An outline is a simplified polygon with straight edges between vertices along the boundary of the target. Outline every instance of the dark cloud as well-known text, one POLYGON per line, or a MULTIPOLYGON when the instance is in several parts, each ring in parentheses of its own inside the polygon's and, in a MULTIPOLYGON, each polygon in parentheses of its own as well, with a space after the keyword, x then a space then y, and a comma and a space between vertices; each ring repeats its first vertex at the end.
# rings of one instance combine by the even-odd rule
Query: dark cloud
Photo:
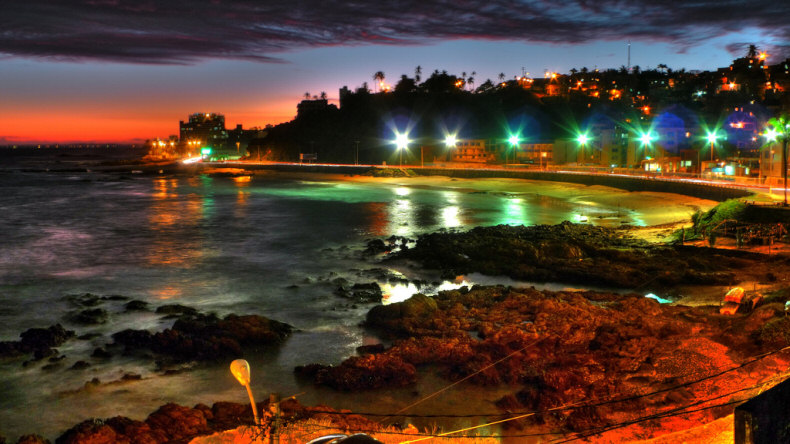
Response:
POLYGON ((349 1, 303 0, 258 1, 250 0, 182 0, 162 1, 140 0, 27 0, 4 2, 0 16, 0 54, 68 60, 86 59, 155 64, 188 64, 204 59, 221 58, 275 62, 280 53, 293 49, 334 45, 389 44, 421 44, 432 40, 465 38, 557 43, 576 43, 600 40, 626 39, 664 41, 675 44, 682 50, 718 35, 738 32, 748 27, 759 27, 769 32, 785 44, 773 47, 774 55, 790 55, 790 3, 783 1, 753 1, 599 0, 548 1, 544 0, 436 0, 349 1))

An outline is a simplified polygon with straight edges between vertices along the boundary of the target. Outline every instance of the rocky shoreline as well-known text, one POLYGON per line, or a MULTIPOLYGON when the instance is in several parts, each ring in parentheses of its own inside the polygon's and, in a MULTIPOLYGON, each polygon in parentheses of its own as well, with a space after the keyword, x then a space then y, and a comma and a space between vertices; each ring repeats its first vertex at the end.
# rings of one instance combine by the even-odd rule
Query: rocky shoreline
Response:
MULTIPOLYGON (((506 429, 528 427, 549 432, 570 433, 620 421, 635 411, 665 411, 690 402, 727 393, 738 385, 755 385, 788 366, 790 357, 778 353, 730 375, 727 380, 687 385, 697 376, 736 366, 746 358, 790 344, 790 323, 782 311, 787 294, 781 290, 790 279, 790 262, 787 257, 677 245, 656 245, 635 238, 626 230, 565 223, 553 226, 475 228, 466 232, 439 231, 413 240, 394 237, 369 243, 364 255, 383 258, 383 264, 434 270, 438 276, 450 277, 473 272, 524 280, 640 289, 640 295, 600 291, 540 291, 533 288, 482 286, 442 292, 432 298, 419 293, 401 303, 371 306, 363 325, 389 343, 362 347, 357 355, 334 366, 306 363, 293 371, 304 381, 342 391, 371 390, 413 386, 424 372, 433 372, 449 383, 468 379, 468 384, 510 388, 495 404, 503 415, 535 410, 530 418, 506 424, 506 429), (693 307, 662 304, 643 296, 647 290, 660 289, 669 292, 681 285, 728 287, 744 281, 759 282, 776 289, 754 311, 729 317, 718 314, 718 306, 693 307), (553 411, 586 400, 615 400, 641 394, 635 399, 553 411)), ((152 306, 122 296, 72 295, 69 319, 78 324, 93 325, 107 322, 108 310, 147 311, 175 320, 172 326, 156 333, 141 329, 126 329, 114 333, 104 346, 94 349, 91 359, 104 359, 116 353, 150 360, 163 375, 181 371, 195 361, 210 365, 285 342, 294 327, 257 315, 228 315, 222 318, 179 305, 152 306)), ((165 405, 143 422, 124 418, 85 421, 59 437, 57 443, 106 442, 188 442, 192 437, 252 423, 249 406, 219 402, 212 407, 165 405)), ((57 325, 24 331, 18 341, 0 342, 0 359, 26 359, 25 364, 45 362, 43 371, 65 365, 56 348, 67 342, 93 339, 57 325)), ((628 430, 628 439, 681 430, 731 413, 731 407, 709 409, 684 418, 659 420, 628 430)), ((335 295, 361 304, 380 303, 382 294, 378 284, 337 282, 335 295)), ((89 360, 78 360, 69 369, 78 370, 91 366, 89 360)), ((19 443, 46 442, 26 435, 19 443)), ((120 379, 137 380, 140 375, 126 374, 120 379)), ((302 415, 311 408, 298 406, 302 415)))

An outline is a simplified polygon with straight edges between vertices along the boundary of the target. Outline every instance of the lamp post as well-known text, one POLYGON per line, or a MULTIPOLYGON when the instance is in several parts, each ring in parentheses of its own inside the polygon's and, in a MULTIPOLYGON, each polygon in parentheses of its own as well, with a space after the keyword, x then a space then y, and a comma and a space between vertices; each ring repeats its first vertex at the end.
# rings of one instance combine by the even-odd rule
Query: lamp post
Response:
MULTIPOLYGON (((650 132, 640 134, 640 140, 642 144, 645 155, 645 157, 648 161, 651 160, 651 156, 647 155, 651 145, 653 138, 650 132)), ((649 172, 649 161, 646 167, 649 172)))
POLYGON ((589 136, 585 133, 584 134, 580 134, 577 138, 577 140, 580 145, 582 152, 582 164, 583 166, 586 162, 586 145, 589 140, 589 136))
MULTIPOLYGON (((517 146, 519 145, 520 139, 519 135, 511 135, 508 139, 509 142, 513 150, 514 158, 514 165, 516 162, 516 154, 517 146)), ((507 160, 507 155, 506 157, 506 162, 507 160)))
POLYGON ((714 144, 718 137, 717 133, 715 131, 713 132, 708 132, 707 137, 707 139, 710 143, 711 159, 711 163, 714 159, 714 144))
POLYGON ((404 133, 396 133, 396 137, 395 141, 396 147, 400 153, 400 166, 402 166, 403 150, 407 148, 409 141, 408 134, 404 133))
POLYGON ((245 386, 250 400, 254 418, 255 425, 260 425, 260 422, 255 401, 250 386, 250 368, 248 362, 242 359, 236 359, 230 365, 231 372, 241 385, 245 386))
POLYGON ((355 157, 355 165, 359 165, 359 155, 358 157, 359 149, 359 140, 356 140, 355 142, 356 146, 355 157))

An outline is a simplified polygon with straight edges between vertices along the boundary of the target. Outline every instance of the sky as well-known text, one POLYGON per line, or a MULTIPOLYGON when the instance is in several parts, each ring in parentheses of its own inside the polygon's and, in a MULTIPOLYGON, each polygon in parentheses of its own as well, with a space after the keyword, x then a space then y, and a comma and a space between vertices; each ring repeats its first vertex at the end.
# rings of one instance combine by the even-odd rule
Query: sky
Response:
POLYGON ((711 70, 729 65, 734 58, 744 56, 750 43, 769 53, 769 65, 790 57, 790 1, 672 0, 567 0, 562 2, 537 0, 392 0, 388 1, 268 0, 25 0, 0 3, 0 145, 51 143, 140 143, 146 139, 178 134, 178 123, 194 112, 224 113, 228 128, 240 123, 246 128, 290 121, 306 91, 315 96, 323 92, 336 104, 339 87, 358 88, 366 81, 372 88, 374 72, 384 71, 387 83, 394 84, 403 73, 411 77, 420 65, 423 79, 435 70, 474 75, 477 86, 502 72, 510 79, 525 72, 536 78, 548 71, 566 73, 572 68, 618 68, 628 63, 628 41, 631 45, 631 64, 647 69, 663 63, 674 69, 711 70))

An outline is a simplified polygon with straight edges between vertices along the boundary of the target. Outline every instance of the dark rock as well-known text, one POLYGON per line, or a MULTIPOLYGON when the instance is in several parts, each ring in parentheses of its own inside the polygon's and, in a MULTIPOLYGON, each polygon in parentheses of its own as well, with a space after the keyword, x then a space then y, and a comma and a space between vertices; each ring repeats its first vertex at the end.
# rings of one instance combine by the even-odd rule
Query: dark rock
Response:
POLYGON ((38 435, 35 434, 31 435, 26 435, 22 436, 17 440, 17 444, 50 444, 50 441, 38 435))
POLYGON ((102 336, 102 334, 97 332, 90 332, 92 333, 88 333, 78 336, 77 335, 77 339, 82 340, 90 340, 102 336))
POLYGON ((380 286, 375 282, 370 282, 372 283, 362 284, 358 283, 353 285, 351 289, 351 295, 354 300, 361 303, 376 302, 381 302, 382 296, 382 292, 380 286))
POLYGON ((85 293, 80 295, 70 295, 66 296, 66 299, 73 304, 82 307, 93 307, 99 305, 103 302, 103 298, 102 298, 97 295, 89 293, 85 293))
POLYGON ((138 374, 132 373, 125 373, 121 378, 120 380, 125 382, 128 381, 137 381, 142 380, 142 376, 138 374))
POLYGON ((120 295, 112 295, 108 296, 103 296, 102 298, 103 300, 114 301, 124 301, 129 300, 129 297, 124 296, 120 295))
POLYGON ((170 304, 158 307, 155 312, 159 314, 174 315, 197 315, 198 311, 191 307, 186 306, 179 304, 170 304))
POLYGON ((206 418, 201 410, 193 409, 173 404, 166 404, 150 415, 145 421, 151 429, 162 432, 165 437, 165 442, 169 442, 183 440, 211 432, 206 418))
MULTIPOLYGON (((73 427, 56 439, 55 444, 62 444, 131 444, 131 439, 119 435, 114 428, 97 419, 89 419, 73 427)), ((141 441, 150 443, 152 441, 141 441)))
POLYGON ((39 348, 41 349, 36 349, 33 354, 33 359, 36 360, 40 360, 49 357, 57 355, 57 350, 56 350, 52 348, 39 348))
POLYGON ((91 355, 93 357, 103 359, 108 359, 112 357, 112 354, 100 347, 96 348, 95 348, 91 355))
POLYGON ((74 364, 68 369, 73 370, 82 370, 91 366, 91 364, 85 361, 81 360, 74 362, 74 364))
POLYGON ((75 336, 74 331, 64 329, 60 324, 56 324, 47 328, 32 328, 27 330, 21 334, 21 346, 27 350, 33 350, 41 348, 56 347, 61 345, 67 340, 75 336))
POLYGON ((147 302, 138 300, 134 300, 127 302, 124 306, 126 311, 149 311, 149 305, 147 302))
POLYGON ((374 344, 370 345, 361 346, 357 347, 356 350, 358 354, 372 354, 384 352, 385 348, 383 344, 374 344))
POLYGON ((397 336, 408 330, 408 324, 422 320, 431 316, 437 309, 437 305, 434 299, 425 295, 419 293, 402 302, 376 306, 371 309, 366 316, 365 325, 371 327, 384 331, 393 336, 397 336))
POLYGON ((77 323, 85 325, 94 325, 103 324, 107 322, 108 317, 108 313, 106 310, 99 308, 94 308, 92 309, 86 309, 81 311, 77 313, 72 316, 72 320, 77 323))
POLYGON ((143 348, 149 348, 151 345, 152 334, 146 330, 137 330, 128 329, 112 334, 112 336, 115 344, 125 345, 126 350, 131 350, 143 348))
POLYGON ((222 320, 213 315, 197 315, 189 318, 179 318, 171 328, 154 334, 144 330, 125 330, 112 335, 115 344, 124 345, 127 351, 141 349, 150 350, 160 357, 158 365, 163 368, 167 368, 169 363, 175 363, 193 361, 213 361, 242 356, 244 347, 275 345, 280 343, 291 334, 292 326, 256 315, 244 316, 228 315, 222 320))

